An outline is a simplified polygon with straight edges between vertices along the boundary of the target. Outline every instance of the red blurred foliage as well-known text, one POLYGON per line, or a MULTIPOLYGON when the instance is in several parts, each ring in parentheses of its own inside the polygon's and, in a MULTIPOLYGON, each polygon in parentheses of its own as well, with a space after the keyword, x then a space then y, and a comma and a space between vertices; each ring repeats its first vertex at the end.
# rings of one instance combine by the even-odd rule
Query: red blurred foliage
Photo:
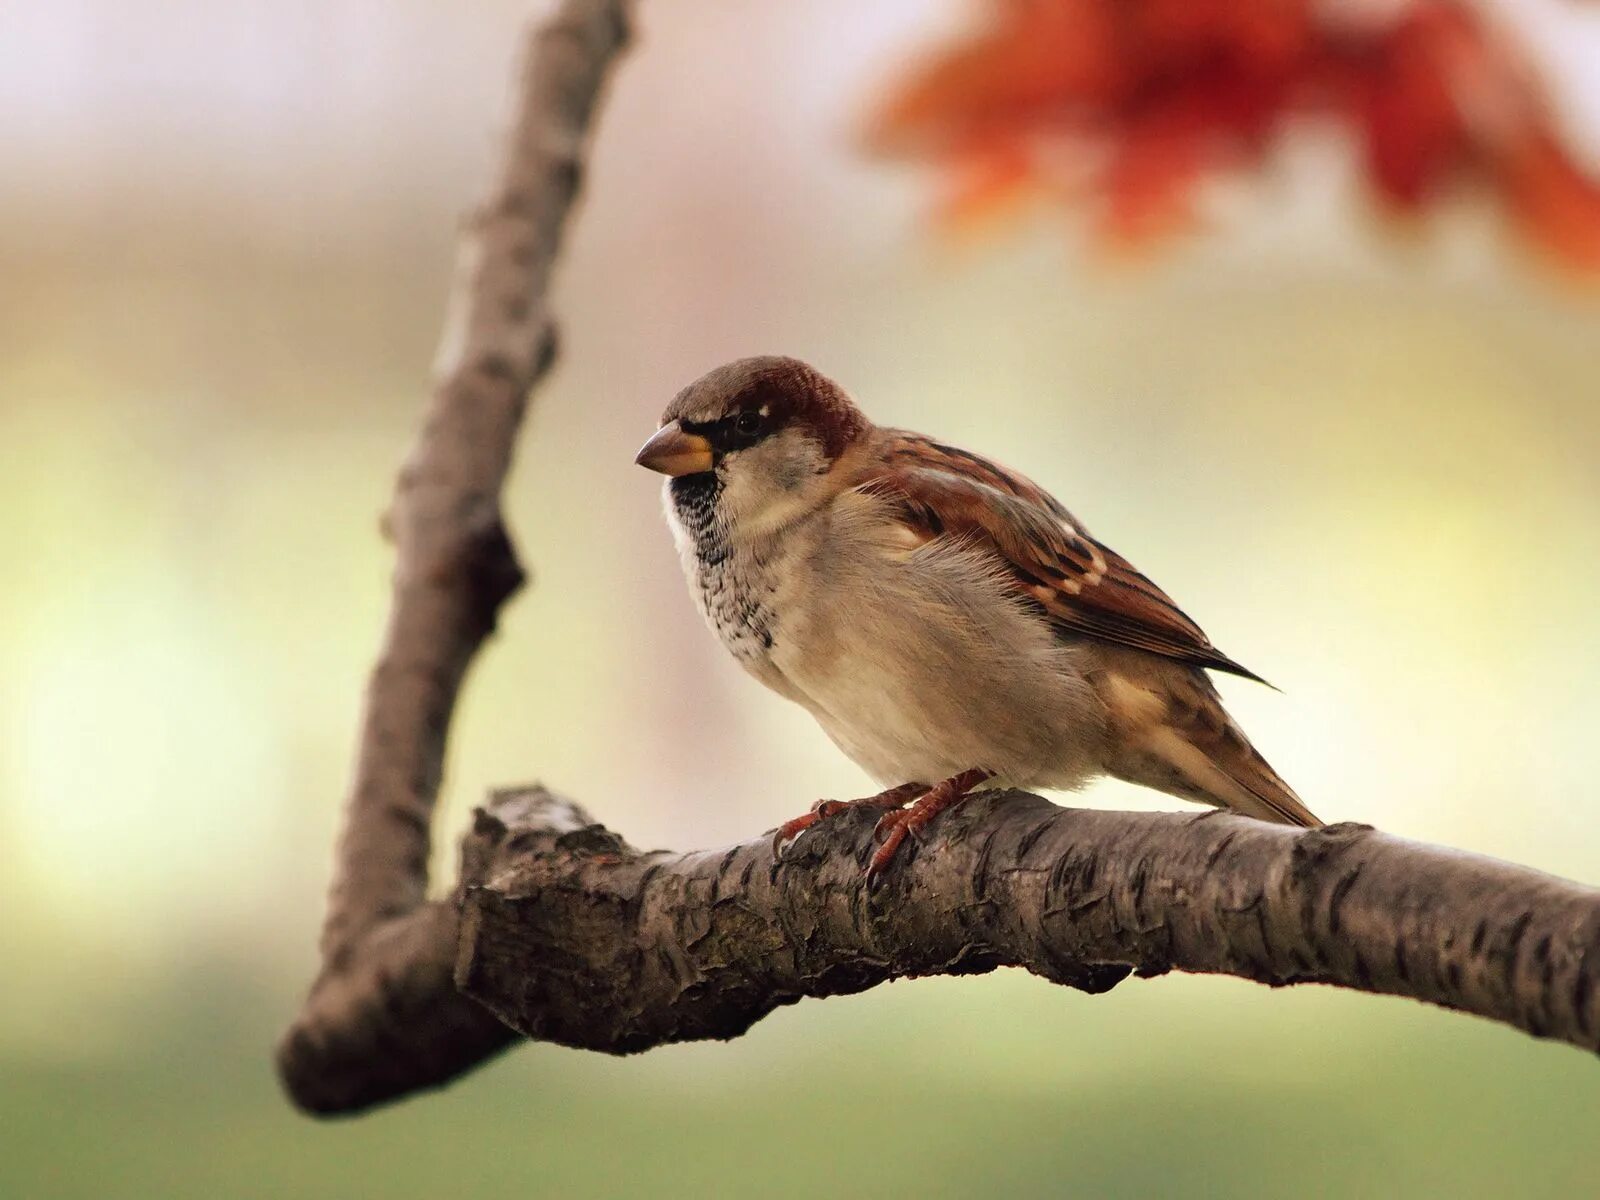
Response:
POLYGON ((1261 166, 1274 139, 1297 116, 1328 118, 1360 138, 1369 184, 1390 211, 1417 214, 1451 188, 1474 182, 1490 192, 1523 233, 1567 264, 1600 273, 1600 186, 1565 154, 1538 79, 1505 36, 1462 0, 1423 0, 1383 8, 1318 0, 993 0, 989 25, 926 63, 898 88, 873 121, 872 141, 881 150, 933 159, 947 168, 952 184, 945 215, 957 220, 992 213, 1008 202, 1043 191, 1095 199, 1100 237, 1116 246, 1148 244, 1191 223, 1196 184, 1218 171, 1261 166))

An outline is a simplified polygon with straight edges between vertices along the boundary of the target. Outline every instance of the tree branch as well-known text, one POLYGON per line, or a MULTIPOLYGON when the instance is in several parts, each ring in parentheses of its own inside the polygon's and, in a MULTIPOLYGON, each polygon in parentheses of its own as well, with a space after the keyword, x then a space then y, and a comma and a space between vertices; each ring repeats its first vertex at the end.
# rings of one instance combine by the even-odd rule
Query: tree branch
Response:
POLYGON ((370 684, 321 942, 322 972, 278 1052, 279 1071, 293 1099, 313 1111, 344 1110, 444 1078, 507 1044, 512 1037, 496 1020, 448 987, 455 926, 453 907, 425 904, 431 823, 451 717, 466 669, 496 623, 498 611, 525 578, 503 525, 499 500, 529 390, 547 373, 555 354, 555 328, 545 305, 550 276, 581 177, 587 135, 608 71, 628 41, 632 0, 563 0, 548 19, 529 28, 504 155, 487 200, 466 225, 431 398, 415 443, 401 470, 385 524, 397 553, 389 621, 370 684))
POLYGON ((777 863, 765 837, 718 852, 640 853, 563 803, 535 789, 502 794, 479 817, 475 838, 501 859, 490 873, 464 887, 457 985, 528 1038, 623 1054, 670 1042, 738 1036, 774 1008, 797 1000, 857 992, 898 977, 979 973, 1010 965, 1087 992, 1105 992, 1132 972, 1147 976, 1176 970, 1233 975, 1274 985, 1314 982, 1412 998, 1494 1019, 1536 1035, 1600 1051, 1600 891, 1510 864, 1396 838, 1356 824, 1303 831, 1226 814, 1134 813, 1063 809, 1023 792, 982 794, 930 827, 930 843, 873 894, 863 879, 876 813, 850 811, 813 828, 777 863))

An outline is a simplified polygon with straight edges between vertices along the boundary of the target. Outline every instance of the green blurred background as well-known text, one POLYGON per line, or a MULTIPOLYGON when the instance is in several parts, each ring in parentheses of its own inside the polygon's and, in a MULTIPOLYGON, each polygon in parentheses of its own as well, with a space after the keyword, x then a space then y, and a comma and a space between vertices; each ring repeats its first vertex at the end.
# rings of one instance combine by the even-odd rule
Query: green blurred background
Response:
MULTIPOLYGON (((353 1121, 318 1124, 290 1110, 270 1073, 270 1049, 307 983, 361 687, 385 610, 389 557, 376 521, 426 388, 461 208, 481 189, 522 5, 500 0, 62 2, 14 15, 0 47, 0 564, 0 1197, 872 1194, 1563 1195, 1600 1193, 1600 1064, 1582 1053, 1404 1001, 1186 977, 1133 984, 1093 999, 1016 974, 910 983, 778 1012, 736 1043, 666 1048, 629 1061, 529 1046, 449 1088, 353 1121)), ((537 584, 511 606, 461 705, 440 821, 439 863, 488 786, 538 778, 576 797, 638 844, 690 847, 744 839, 826 795, 860 795, 868 785, 808 721, 744 677, 697 623, 659 516, 657 483, 630 460, 673 390, 716 362, 753 351, 799 354, 846 382, 877 416, 981 447, 1043 481, 1284 694, 1223 679, 1230 705, 1319 813, 1600 880, 1593 774, 1600 670, 1600 302, 1518 258, 1471 199, 1404 240, 1364 209, 1344 150, 1307 128, 1262 183, 1212 197, 1226 228, 1131 270, 1096 262, 1060 213, 959 245, 927 235, 928 179, 863 159, 852 140, 864 101, 962 10, 906 0, 645 6, 642 36, 605 109, 588 195, 559 279, 564 359, 532 411, 507 507, 537 584)), ((1560 75, 1572 135, 1600 165, 1600 104, 1597 20, 1556 38, 1531 2, 1525 20, 1560 75)), ((1162 798, 1107 783, 1084 803, 1161 808, 1162 798)))

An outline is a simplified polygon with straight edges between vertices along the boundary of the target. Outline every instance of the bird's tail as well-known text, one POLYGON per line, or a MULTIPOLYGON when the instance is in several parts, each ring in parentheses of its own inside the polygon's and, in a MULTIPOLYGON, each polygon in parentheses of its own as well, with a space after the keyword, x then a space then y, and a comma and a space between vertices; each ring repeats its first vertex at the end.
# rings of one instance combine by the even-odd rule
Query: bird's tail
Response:
POLYGON ((1133 688, 1149 699, 1143 705, 1146 720, 1116 722, 1118 747, 1110 764, 1112 773, 1129 781, 1275 823, 1317 828, 1323 824, 1253 746, 1223 707, 1213 685, 1199 670, 1165 680, 1166 687, 1139 686, 1124 678, 1113 685, 1111 694, 1133 688))

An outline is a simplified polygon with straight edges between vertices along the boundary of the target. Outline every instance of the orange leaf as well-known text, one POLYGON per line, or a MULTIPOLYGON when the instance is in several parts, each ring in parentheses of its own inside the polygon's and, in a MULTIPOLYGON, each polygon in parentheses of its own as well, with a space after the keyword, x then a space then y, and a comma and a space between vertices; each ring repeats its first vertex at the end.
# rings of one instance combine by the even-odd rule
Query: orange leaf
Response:
POLYGON ((989 22, 915 71, 883 104, 871 128, 876 148, 933 159, 951 185, 942 213, 948 225, 997 214, 1023 196, 1043 192, 1099 206, 1099 236, 1120 246, 1149 243, 1193 222, 1192 194, 1209 173, 1258 165, 1293 114, 1322 112, 1359 138, 1372 184, 1389 203, 1419 213, 1452 186, 1486 182, 1524 232, 1564 260, 1600 272, 1600 183, 1576 168, 1554 135, 1547 96, 1513 45, 1466 0, 1414 0, 1390 15, 1322 0, 991 0, 989 22))
POLYGON ((938 213, 940 223, 954 229, 968 228, 984 220, 992 218, 1013 206, 1033 190, 1033 166, 1027 149, 1019 142, 1001 142, 979 152, 959 157, 950 168, 953 179, 950 190, 942 199, 938 213))
POLYGON ((1451 86, 1451 81, 1434 36, 1436 27, 1423 8, 1395 29, 1378 49, 1370 78, 1363 115, 1368 165, 1375 184, 1385 197, 1406 209, 1417 209, 1433 195, 1465 148, 1465 130, 1451 86))
POLYGON ((966 139, 976 131, 1026 126, 1043 111, 1072 100, 1103 96, 1119 87, 1119 65, 1113 54, 1111 20, 1103 5, 1092 0, 1008 0, 993 28, 968 44, 933 59, 897 89, 869 125, 869 141, 881 149, 894 151, 966 139))
POLYGON ((1508 200, 1525 234, 1566 264, 1587 271, 1600 271, 1600 181, 1585 175, 1549 135, 1540 132, 1507 163, 1505 182, 1508 200))

